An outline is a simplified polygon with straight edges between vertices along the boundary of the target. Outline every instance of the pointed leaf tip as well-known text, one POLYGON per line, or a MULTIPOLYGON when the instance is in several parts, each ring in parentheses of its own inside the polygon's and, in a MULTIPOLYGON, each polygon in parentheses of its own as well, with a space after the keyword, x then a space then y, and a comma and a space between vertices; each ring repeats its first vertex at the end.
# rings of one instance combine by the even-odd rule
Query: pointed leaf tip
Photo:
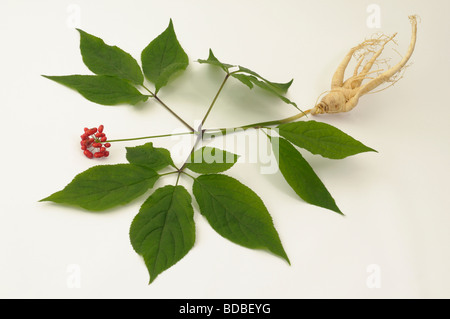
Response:
POLYGON ((272 145, 281 172, 286 181, 301 199, 310 204, 331 210, 343 216, 343 214, 337 205, 335 201, 323 183, 306 160, 303 157, 299 151, 289 142, 285 138, 272 137, 271 140, 272 145))
POLYGON ((144 203, 141 207, 139 212, 135 217, 131 225, 129 234, 131 243, 134 249, 138 254, 143 256, 146 265, 150 276, 149 285, 157 278, 157 276, 161 273, 175 264, 185 256, 193 246, 195 241, 195 224, 193 218, 194 212, 191 204, 192 200, 191 196, 183 186, 178 186, 168 185, 156 190, 144 203))
POLYGON ((260 197, 252 190, 237 180, 229 176, 220 174, 211 174, 207 175, 201 175, 194 180, 193 189, 193 193, 199 206, 201 214, 205 216, 210 224, 217 233, 233 242, 242 246, 254 249, 266 249, 290 263, 289 259, 283 247, 270 215, 266 207, 260 197))
POLYGON ((147 79, 155 84, 155 93, 156 93, 169 82, 170 78, 176 73, 186 69, 189 63, 189 59, 186 53, 181 46, 178 40, 173 26, 172 19, 170 19, 169 26, 144 49, 141 54, 141 58, 144 74, 147 79))
POLYGON ((148 96, 142 94, 127 80, 116 77, 104 75, 69 75, 65 76, 43 76, 58 83, 66 86, 79 92, 84 97, 92 102, 103 105, 129 104, 133 105, 147 100, 148 96))
POLYGON ((301 121, 282 124, 278 126, 279 134, 297 146, 305 149, 309 151, 313 154, 318 154, 324 157, 332 159, 341 159, 364 152, 375 151, 375 150, 363 144, 352 137, 333 126, 325 123, 309 120, 311 121, 301 121))
POLYGON ((128 53, 116 46, 111 46, 107 44, 100 38, 90 34, 80 29, 76 29, 80 32, 80 49, 83 61, 88 68, 95 74, 112 76, 127 80, 137 85, 143 84, 144 78, 140 67, 135 59, 128 53))
POLYGON ((57 203, 78 206, 90 211, 102 211, 120 205, 126 204, 138 197, 151 188, 160 176, 153 170, 149 168, 130 164, 117 164, 113 165, 100 165, 94 166, 76 176, 64 189, 53 194, 40 201, 51 201, 57 203))

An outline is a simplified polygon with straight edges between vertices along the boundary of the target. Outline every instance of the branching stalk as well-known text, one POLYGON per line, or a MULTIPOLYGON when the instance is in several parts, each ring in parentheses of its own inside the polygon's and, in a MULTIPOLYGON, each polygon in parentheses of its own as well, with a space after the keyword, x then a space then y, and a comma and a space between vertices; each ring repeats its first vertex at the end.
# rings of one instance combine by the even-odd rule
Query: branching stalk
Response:
POLYGON ((224 86, 228 79, 230 75, 231 74, 227 73, 220 87, 213 100, 204 117, 199 127, 198 131, 201 131, 204 124, 214 105, 224 86))
POLYGON ((148 91, 151 95, 151 97, 155 98, 161 105, 165 108, 176 118, 191 131, 194 132, 196 130, 185 121, 175 112, 166 104, 154 93, 146 87, 147 86, 142 85, 143 88, 148 91))
POLYGON ((228 128, 210 129, 206 129, 204 135, 203 133, 204 138, 209 138, 215 135, 219 132, 223 135, 241 130, 251 129, 255 129, 287 123, 294 121, 310 113, 311 109, 297 114, 293 116, 278 120, 262 122, 255 123, 238 127, 228 128))

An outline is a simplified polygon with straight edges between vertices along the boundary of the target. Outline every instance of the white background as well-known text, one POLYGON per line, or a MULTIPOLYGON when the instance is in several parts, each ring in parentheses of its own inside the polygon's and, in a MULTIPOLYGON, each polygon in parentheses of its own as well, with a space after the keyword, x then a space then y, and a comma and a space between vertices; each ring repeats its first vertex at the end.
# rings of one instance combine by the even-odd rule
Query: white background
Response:
MULTIPOLYGON (((447 100, 450 69, 449 65, 450 5, 449 1, 233 1, 33 1, 3 0, 0 5, 1 50, 0 55, 0 134, 2 141, 0 173, 0 298, 450 298, 449 126, 450 104, 447 100), (193 248, 178 264, 161 274, 151 285, 143 260, 133 251, 128 238, 129 226, 145 196, 126 206, 103 213, 94 213, 37 201, 65 186, 75 175, 97 163, 83 157, 78 147, 83 127, 103 124, 110 139, 184 131, 183 127, 159 105, 151 101, 138 106, 101 106, 87 101, 77 93, 44 78, 39 75, 90 74, 80 56, 78 27, 130 52, 138 61, 143 48, 166 28, 171 17, 178 37, 191 62, 187 71, 161 90, 160 96, 191 124, 202 117, 223 78, 219 70, 194 62, 199 58, 206 58, 210 47, 221 61, 246 66, 273 81, 283 82, 295 78, 287 96, 304 109, 312 107, 318 96, 328 88, 335 68, 349 49, 376 32, 397 33, 398 51, 404 55, 410 39, 409 14, 419 14, 417 47, 403 79, 392 87, 378 94, 364 96, 351 113, 313 118, 333 125, 378 151, 359 155, 338 161, 305 154, 347 217, 303 203, 289 187, 280 174, 261 175, 258 164, 241 162, 228 173, 256 191, 268 207, 292 265, 264 251, 255 251, 238 246, 217 235, 197 211, 195 215, 197 240, 193 248), (371 3, 381 8, 381 28, 371 28, 366 22, 371 13, 366 11, 371 3), (381 287, 370 287, 371 264, 379 271, 381 287)), ((293 107, 257 90, 251 91, 236 81, 229 81, 207 122, 207 127, 228 127, 281 118, 295 114, 293 107)), ((111 156, 101 163, 125 163, 125 147, 143 143, 115 144, 111 149, 111 156)), ((166 138, 153 141, 159 147, 173 148, 177 141, 166 138)), ((400 57, 390 46, 386 51, 393 64, 400 57)), ((156 187, 175 181, 169 176, 157 182, 156 187)), ((184 179, 180 182, 190 190, 192 181, 184 179)))

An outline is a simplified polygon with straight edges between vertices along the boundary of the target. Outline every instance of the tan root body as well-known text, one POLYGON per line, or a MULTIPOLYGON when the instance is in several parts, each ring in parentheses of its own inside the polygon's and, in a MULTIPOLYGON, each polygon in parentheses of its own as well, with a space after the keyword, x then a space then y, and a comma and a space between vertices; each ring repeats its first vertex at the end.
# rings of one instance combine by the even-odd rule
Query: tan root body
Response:
POLYGON ((409 16, 412 27, 412 32, 411 41, 406 55, 394 67, 383 69, 371 70, 373 66, 380 67, 380 64, 387 65, 387 61, 379 58, 384 49, 386 44, 394 40, 395 34, 391 36, 382 35, 372 39, 367 40, 350 50, 337 69, 333 76, 331 84, 331 89, 311 111, 310 114, 332 113, 347 112, 353 109, 357 104, 361 96, 369 93, 384 83, 394 83, 400 79, 400 73, 405 67, 414 50, 416 41, 417 25, 417 16, 409 16), (353 56, 357 61, 353 75, 344 81, 344 74, 353 56), (364 61, 367 61, 362 68, 361 67, 364 61), (368 81, 363 84, 364 79, 368 81), (370 59, 366 60, 369 55, 370 59))

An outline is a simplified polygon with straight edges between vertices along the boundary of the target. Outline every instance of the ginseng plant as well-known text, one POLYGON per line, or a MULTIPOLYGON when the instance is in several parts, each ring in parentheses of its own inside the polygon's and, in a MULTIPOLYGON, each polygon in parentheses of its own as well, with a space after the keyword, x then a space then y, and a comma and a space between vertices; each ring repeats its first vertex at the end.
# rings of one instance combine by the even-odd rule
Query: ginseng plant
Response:
POLYGON ((172 266, 185 256, 193 246, 196 237, 191 193, 194 197, 202 214, 217 233, 235 243, 248 248, 266 250, 280 257, 290 264, 272 219, 262 199, 252 190, 236 179, 222 173, 233 167, 239 155, 221 149, 202 145, 227 134, 246 134, 245 130, 261 130, 269 140, 280 171, 291 188, 305 202, 342 214, 331 194, 303 156, 299 148, 329 159, 338 159, 373 150, 335 127, 313 120, 298 120, 308 114, 347 112, 354 108, 361 97, 383 84, 398 82, 414 50, 417 28, 416 16, 411 16, 412 34, 410 45, 406 55, 393 67, 388 66, 386 60, 381 60, 380 55, 387 44, 394 41, 395 36, 377 35, 352 48, 345 57, 332 77, 331 88, 318 104, 307 110, 302 110, 285 95, 292 82, 280 83, 272 82, 246 67, 220 62, 210 49, 208 59, 200 59, 196 62, 219 68, 224 72, 223 82, 217 84, 218 90, 206 111, 199 126, 193 127, 172 110, 157 94, 173 77, 187 68, 190 60, 177 39, 172 23, 141 52, 142 68, 132 56, 116 46, 108 46, 102 39, 80 30, 80 49, 84 63, 95 75, 43 76, 75 90, 88 100, 101 105, 138 104, 151 100, 165 108, 186 127, 186 132, 171 134, 166 132, 151 136, 108 140, 103 125, 83 130, 79 146, 87 159, 104 160, 115 143, 188 134, 195 136, 192 150, 183 163, 175 164, 170 151, 162 147, 155 147, 152 142, 126 148, 127 163, 96 165, 79 174, 63 189, 41 200, 78 207, 93 212, 103 211, 131 202, 150 190, 161 176, 177 174, 176 183, 155 189, 145 201, 131 223, 129 234, 132 247, 144 260, 150 276, 150 284, 162 272, 172 266), (226 129, 203 128, 225 84, 230 80, 237 81, 251 89, 266 91, 295 108, 296 114, 291 117, 226 129), (181 177, 193 179, 192 193, 180 185, 181 177), (344 80, 344 74, 353 57, 357 62, 352 75, 344 80))

